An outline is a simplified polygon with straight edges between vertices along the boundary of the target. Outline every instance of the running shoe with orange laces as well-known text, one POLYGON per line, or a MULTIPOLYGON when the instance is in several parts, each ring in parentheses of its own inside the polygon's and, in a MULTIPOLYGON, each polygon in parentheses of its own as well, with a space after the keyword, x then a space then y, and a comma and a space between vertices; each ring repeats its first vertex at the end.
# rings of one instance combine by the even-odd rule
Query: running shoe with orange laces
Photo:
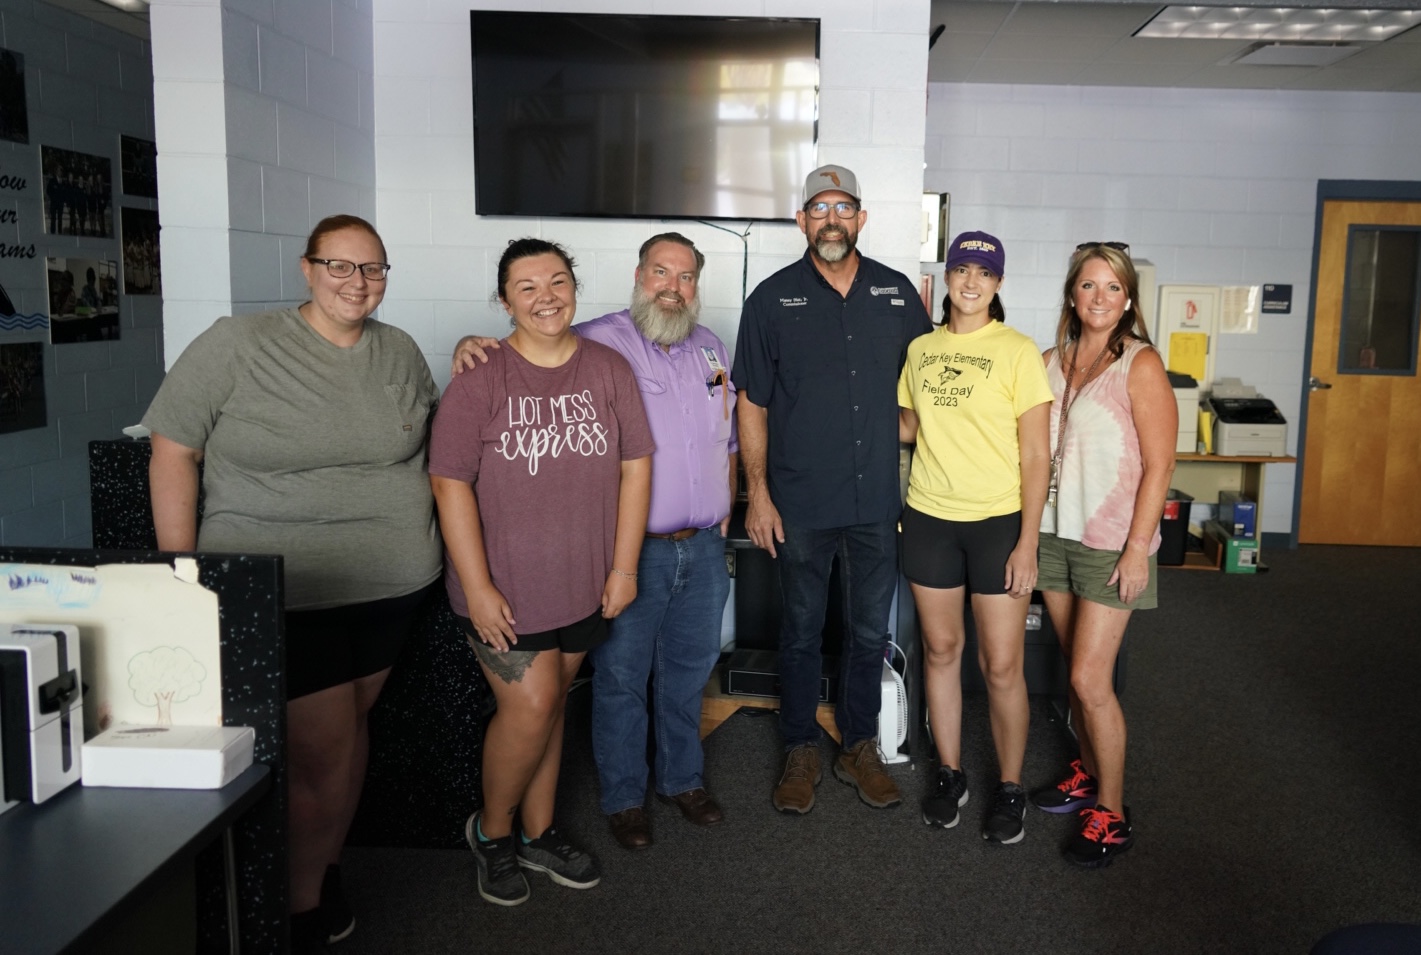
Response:
POLYGON ((1096 804, 1097 794, 1097 782, 1095 778, 1084 771, 1080 759, 1071 761, 1069 774, 1057 784, 1040 789, 1032 794, 1031 801, 1037 808, 1049 813, 1058 814, 1070 813, 1096 804))
POLYGON ((1098 805, 1079 811, 1081 827, 1079 832, 1068 841, 1064 849, 1064 855, 1071 862, 1082 867, 1097 868, 1108 866, 1115 857, 1129 849, 1133 842, 1132 828, 1129 819, 1129 808, 1125 807, 1123 815, 1098 805))

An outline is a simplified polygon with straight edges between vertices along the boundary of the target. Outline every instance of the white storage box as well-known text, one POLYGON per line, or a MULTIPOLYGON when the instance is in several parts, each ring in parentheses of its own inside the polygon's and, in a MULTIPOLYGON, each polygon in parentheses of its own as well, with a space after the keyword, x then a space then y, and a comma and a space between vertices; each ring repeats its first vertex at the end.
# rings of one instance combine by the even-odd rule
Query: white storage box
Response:
POLYGON ((251 727, 146 726, 118 724, 95 737, 83 745, 83 784, 89 786, 177 789, 215 789, 223 787, 252 764, 255 734, 251 727))

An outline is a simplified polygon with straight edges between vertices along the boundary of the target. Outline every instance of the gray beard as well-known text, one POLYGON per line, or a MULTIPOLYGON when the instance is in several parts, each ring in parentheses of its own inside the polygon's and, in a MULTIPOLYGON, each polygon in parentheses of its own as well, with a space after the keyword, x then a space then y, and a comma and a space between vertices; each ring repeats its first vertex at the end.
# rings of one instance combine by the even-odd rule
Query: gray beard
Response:
POLYGON ((820 258, 829 263, 837 263, 847 258, 854 248, 854 243, 849 240, 847 233, 844 233, 844 238, 828 240, 824 239, 816 239, 814 243, 815 250, 820 258))
POLYGON ((679 306, 673 306, 657 301, 655 297, 644 292, 640 285, 634 285, 630 313, 634 323, 643 336, 654 344, 668 346, 678 344, 686 339, 698 324, 700 309, 699 295, 679 306))

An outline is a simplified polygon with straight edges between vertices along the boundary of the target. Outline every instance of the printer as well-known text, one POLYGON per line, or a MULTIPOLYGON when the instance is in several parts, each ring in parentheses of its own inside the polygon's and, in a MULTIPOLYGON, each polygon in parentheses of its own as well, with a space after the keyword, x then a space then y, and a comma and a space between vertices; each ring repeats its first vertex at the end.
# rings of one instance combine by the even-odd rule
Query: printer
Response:
POLYGON ((83 742, 82 685, 80 675, 80 648, 78 627, 66 624, 0 624, 0 810, 20 801, 44 802, 81 778, 80 760, 83 742))
POLYGON ((1175 397, 1178 413, 1178 430, 1176 448, 1176 453, 1196 453, 1198 442, 1198 430, 1199 388, 1197 380, 1189 375, 1171 371, 1167 372, 1175 397))
POLYGON ((1258 395, 1252 386, 1243 385, 1236 379, 1223 379, 1216 383, 1209 399, 1209 405, 1214 415, 1213 452, 1220 456, 1286 456, 1287 424, 1271 400, 1258 395))

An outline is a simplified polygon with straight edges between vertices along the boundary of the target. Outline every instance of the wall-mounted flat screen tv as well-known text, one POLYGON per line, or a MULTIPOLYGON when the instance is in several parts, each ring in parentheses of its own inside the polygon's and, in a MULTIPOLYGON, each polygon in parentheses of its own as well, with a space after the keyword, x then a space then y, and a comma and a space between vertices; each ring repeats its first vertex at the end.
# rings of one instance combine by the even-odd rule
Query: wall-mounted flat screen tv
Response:
POLYGON ((809 19, 472 11, 476 212, 481 215, 574 216, 780 220, 794 218, 804 178, 816 165, 819 20, 809 19))

